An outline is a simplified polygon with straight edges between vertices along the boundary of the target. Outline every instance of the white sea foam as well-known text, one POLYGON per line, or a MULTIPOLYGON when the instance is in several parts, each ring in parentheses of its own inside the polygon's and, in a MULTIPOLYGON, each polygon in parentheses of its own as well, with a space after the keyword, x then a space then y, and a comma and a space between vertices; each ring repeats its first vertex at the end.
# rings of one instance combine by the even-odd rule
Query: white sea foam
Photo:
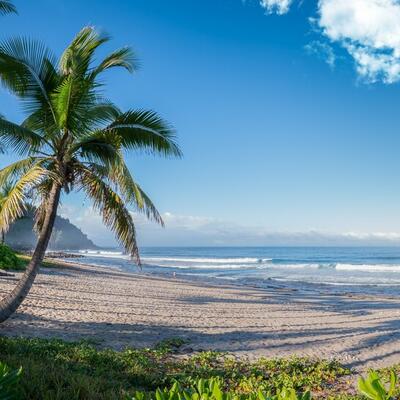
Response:
POLYGON ((254 265, 244 264, 219 264, 213 265, 207 264, 183 265, 171 264, 167 265, 163 264, 156 264, 144 264, 144 266, 155 266, 163 268, 189 269, 196 270, 206 269, 210 270, 237 270, 241 269, 245 270, 250 270, 259 267, 254 265))
POLYGON ((121 252, 111 251, 107 251, 87 250, 81 250, 80 252, 79 250, 79 255, 93 257, 109 258, 128 259, 131 257, 121 252))
POLYGON ((170 257, 142 257, 142 260, 155 263, 160 262, 164 263, 171 262, 176 262, 199 263, 222 264, 242 264, 246 263, 250 264, 251 263, 256 264, 268 262, 272 261, 272 259, 263 259, 246 257, 244 258, 206 258, 194 257, 190 258, 170 257))
POLYGON ((400 265, 377 264, 376 265, 372 264, 342 264, 340 263, 336 265, 336 270, 341 271, 339 270, 346 271, 355 271, 376 272, 395 272, 400 273, 400 265))

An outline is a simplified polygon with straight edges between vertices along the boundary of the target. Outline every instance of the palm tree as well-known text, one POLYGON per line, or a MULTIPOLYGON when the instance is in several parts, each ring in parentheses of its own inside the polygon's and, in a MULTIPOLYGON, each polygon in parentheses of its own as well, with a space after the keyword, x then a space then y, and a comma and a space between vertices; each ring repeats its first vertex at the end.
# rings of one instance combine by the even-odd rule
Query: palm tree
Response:
POLYGON ((40 43, 21 38, 13 39, 0 44, 0 80, 15 95, 20 98, 28 114, 26 118, 20 125, 0 118, 0 140, 8 149, 12 148, 24 158, 0 170, 0 187, 10 180, 15 182, 0 211, 0 229, 7 230, 12 222, 24 213, 26 198, 34 192, 37 210, 35 217, 38 240, 30 262, 24 274, 12 292, 0 301, 0 322, 6 320, 19 306, 29 292, 44 256, 50 238, 62 192, 67 193, 73 190, 82 191, 92 200, 93 206, 101 215, 104 223, 114 232, 118 241, 139 265, 140 261, 133 218, 127 207, 131 205, 151 219, 163 225, 162 218, 151 201, 134 179, 124 162, 124 151, 135 150, 166 156, 180 156, 181 152, 175 141, 175 131, 153 111, 137 110, 122 111, 110 101, 103 97, 100 77, 103 72, 119 66, 131 72, 136 69, 136 61, 130 48, 117 49, 95 66, 93 60, 96 50, 110 38, 99 34, 91 27, 85 27, 66 49, 57 63, 51 52, 40 43))
POLYGON ((17 13, 16 7, 14 5, 11 1, 7 0, 0 0, 0 15, 2 15, 12 13, 17 13))

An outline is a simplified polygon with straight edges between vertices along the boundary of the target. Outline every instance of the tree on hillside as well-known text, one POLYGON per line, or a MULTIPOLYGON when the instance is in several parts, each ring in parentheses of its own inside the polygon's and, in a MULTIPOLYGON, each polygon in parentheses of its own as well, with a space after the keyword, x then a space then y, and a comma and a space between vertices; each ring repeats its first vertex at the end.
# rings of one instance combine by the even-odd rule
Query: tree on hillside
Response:
POLYGON ((119 49, 106 56, 98 65, 93 62, 96 50, 110 39, 106 36, 99 34, 91 27, 85 27, 74 39, 57 62, 54 56, 43 44, 23 38, 14 38, 0 44, 0 80, 10 91, 20 99, 27 113, 26 119, 20 125, 0 118, 0 142, 24 158, 0 170, 0 187, 10 181, 15 182, 0 211, 0 229, 7 230, 12 222, 24 213, 24 202, 33 192, 37 206, 36 219, 36 228, 39 233, 38 241, 31 260, 24 274, 12 292, 0 301, 0 322, 6 320, 18 307, 27 295, 33 283, 49 242, 62 192, 66 194, 74 190, 84 192, 101 215, 104 223, 114 232, 119 242, 132 257, 140 264, 134 221, 131 213, 127 207, 131 206, 162 225, 162 219, 152 202, 132 176, 125 162, 124 155, 127 151, 138 151, 165 156, 180 156, 181 152, 175 141, 174 129, 153 111, 131 109, 123 112, 109 100, 103 97, 102 73, 113 68, 122 68, 130 72, 135 71, 137 65, 133 52, 128 48, 119 49))

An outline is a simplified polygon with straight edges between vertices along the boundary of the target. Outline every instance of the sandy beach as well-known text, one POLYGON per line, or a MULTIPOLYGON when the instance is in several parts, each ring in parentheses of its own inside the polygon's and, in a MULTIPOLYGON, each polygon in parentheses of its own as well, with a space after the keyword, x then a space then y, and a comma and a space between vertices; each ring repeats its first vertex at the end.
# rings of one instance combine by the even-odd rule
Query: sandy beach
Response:
MULTIPOLYGON (((269 357, 299 355, 327 358, 335 358, 358 370, 389 365, 399 361, 400 355, 400 299, 381 297, 354 295, 305 294, 294 290, 274 288, 266 289, 220 284, 211 285, 200 281, 187 281, 176 278, 165 278, 77 264, 71 264, 58 268, 42 268, 28 297, 15 315, 0 326, 0 335, 36 337, 55 337, 71 340, 87 338, 96 340, 100 346, 116 348, 133 347, 148 347, 166 338, 179 337, 189 340, 184 350, 189 351, 212 349, 230 352, 237 356, 253 358, 263 356, 269 357)), ((13 277, 0 276, 0 296, 10 290, 19 277, 16 273, 13 277)))

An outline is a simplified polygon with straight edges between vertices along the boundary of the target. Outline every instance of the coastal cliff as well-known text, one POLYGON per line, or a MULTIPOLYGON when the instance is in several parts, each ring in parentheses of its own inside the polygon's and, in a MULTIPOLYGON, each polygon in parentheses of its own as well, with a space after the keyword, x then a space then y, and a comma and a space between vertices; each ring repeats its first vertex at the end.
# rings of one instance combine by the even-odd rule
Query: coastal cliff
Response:
MULTIPOLYGON (((97 249, 98 247, 77 227, 67 219, 59 216, 57 216, 53 232, 50 240, 49 247, 50 250, 69 250, 92 249, 97 249)), ((26 216, 16 221, 11 227, 5 237, 5 243, 13 248, 23 250, 29 250, 35 247, 37 238, 35 233, 33 230, 33 214, 31 213, 26 216)))

